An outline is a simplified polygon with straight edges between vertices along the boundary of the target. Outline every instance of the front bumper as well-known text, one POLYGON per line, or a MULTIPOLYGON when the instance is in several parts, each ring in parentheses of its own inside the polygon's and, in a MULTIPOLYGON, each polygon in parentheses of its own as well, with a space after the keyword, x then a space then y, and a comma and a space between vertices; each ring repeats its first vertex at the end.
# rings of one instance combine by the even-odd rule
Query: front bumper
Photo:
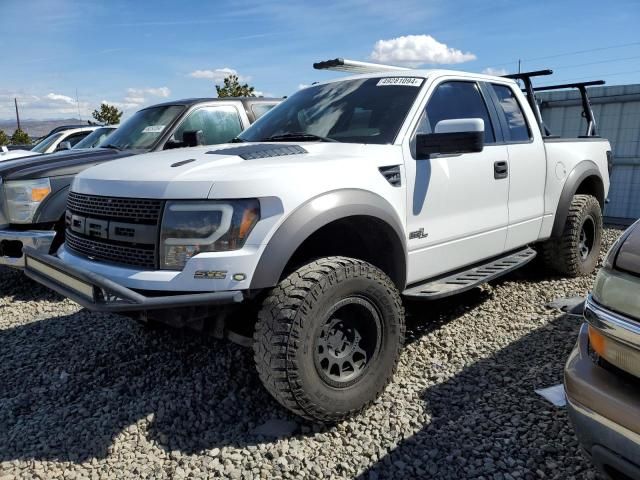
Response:
POLYGON ((239 290, 195 293, 179 293, 171 295, 155 296, 148 296, 123 286, 101 275, 75 268, 55 257, 28 247, 24 249, 25 257, 25 274, 30 278, 36 281, 92 311, 113 312, 132 312, 198 306, 209 306, 241 303, 244 298, 243 292, 239 290))
POLYGON ((630 478, 640 478, 640 429, 638 423, 640 419, 640 394, 636 385, 629 382, 625 378, 595 364, 589 355, 587 323, 581 329, 578 341, 570 356, 565 368, 565 386, 568 402, 568 411, 577 436, 583 448, 602 472, 609 473, 616 472, 623 473, 630 478))
POLYGON ((0 231, 0 265, 16 268, 24 268, 25 260, 24 261, 23 247, 27 247, 39 252, 47 254, 50 250, 55 238, 56 234, 54 230, 45 231, 37 230, 21 231, 4 229, 0 231))

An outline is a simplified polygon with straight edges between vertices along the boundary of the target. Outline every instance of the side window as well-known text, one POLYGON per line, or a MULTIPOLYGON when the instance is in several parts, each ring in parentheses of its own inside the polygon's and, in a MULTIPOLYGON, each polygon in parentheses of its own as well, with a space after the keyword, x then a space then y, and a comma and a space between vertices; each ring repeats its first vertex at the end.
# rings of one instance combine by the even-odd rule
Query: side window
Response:
POLYGON ((492 84, 492 87, 498 99, 501 108, 505 116, 507 122, 509 133, 509 141, 516 142, 529 141, 531 138, 531 132, 528 126, 522 109, 511 88, 503 85, 492 84))
POLYGON ((65 139, 62 141, 67 141, 71 144, 72 148, 74 146, 83 139, 89 134, 92 132, 90 131, 84 131, 86 132, 82 132, 74 134, 69 136, 65 139))
POLYGON ((418 133, 432 133, 435 126, 441 120, 472 118, 481 118, 484 122, 486 144, 495 143, 495 135, 487 107, 475 82, 451 81, 439 84, 427 104, 426 110, 420 121, 418 128, 418 133))
POLYGON ((251 109, 253 113, 255 116, 256 120, 265 114, 275 106, 275 104, 265 103, 255 103, 251 105, 251 109))
POLYGON ((233 139, 243 130, 238 112, 234 106, 213 106, 211 107, 204 107, 196 110, 189 115, 177 129, 174 134, 174 139, 177 144, 182 142, 184 132, 201 130, 203 133, 205 145, 209 145, 226 143, 233 139))

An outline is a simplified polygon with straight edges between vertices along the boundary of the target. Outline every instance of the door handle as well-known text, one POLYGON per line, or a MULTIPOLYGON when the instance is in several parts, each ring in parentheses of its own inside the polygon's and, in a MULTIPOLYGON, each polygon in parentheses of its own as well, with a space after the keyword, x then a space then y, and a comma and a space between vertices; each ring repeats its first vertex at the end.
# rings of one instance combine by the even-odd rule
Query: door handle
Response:
POLYGON ((508 177, 508 162, 506 161, 498 161, 494 162, 494 178, 497 179, 503 179, 508 177))

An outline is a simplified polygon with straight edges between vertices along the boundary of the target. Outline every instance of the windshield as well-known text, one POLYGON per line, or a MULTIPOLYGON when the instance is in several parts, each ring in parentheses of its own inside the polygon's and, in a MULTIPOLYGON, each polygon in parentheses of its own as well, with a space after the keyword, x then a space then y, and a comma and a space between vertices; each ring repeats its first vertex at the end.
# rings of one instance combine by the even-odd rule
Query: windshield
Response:
POLYGON ((46 150, 55 142, 62 136, 62 132, 48 136, 44 139, 35 145, 30 151, 41 153, 45 153, 46 150))
POLYGON ((92 132, 79 142, 71 148, 73 149, 94 148, 99 144, 113 132, 117 127, 100 127, 92 132))
POLYGON ((181 105, 170 105, 172 106, 153 107, 138 111, 121 125, 117 129, 112 135, 99 144, 99 147, 114 147, 120 149, 146 149, 151 148, 156 141, 162 134, 165 128, 169 127, 181 113, 185 107, 181 105))
POLYGON ((392 144, 425 79, 410 77, 386 77, 339 81, 322 85, 312 86, 299 91, 270 111, 239 136, 241 140, 255 142, 274 140, 284 140, 289 136, 296 141, 320 139, 351 143, 392 144))

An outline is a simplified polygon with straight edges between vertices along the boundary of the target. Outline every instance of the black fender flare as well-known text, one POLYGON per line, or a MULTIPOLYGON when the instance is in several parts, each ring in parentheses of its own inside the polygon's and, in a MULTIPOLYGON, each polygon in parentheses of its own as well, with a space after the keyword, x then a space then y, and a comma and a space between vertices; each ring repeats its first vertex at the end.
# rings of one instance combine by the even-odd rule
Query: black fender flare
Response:
POLYGON ((379 195, 364 190, 352 189, 344 189, 329 192, 313 198, 300 206, 287 217, 270 239, 259 260, 251 280, 250 289, 255 290, 272 287, 277 285, 287 264, 299 247, 315 232, 334 221, 353 216, 370 216, 382 221, 394 231, 397 238, 392 243, 398 247, 392 252, 381 252, 381 255, 393 255, 400 266, 400 278, 395 280, 399 289, 405 288, 407 253, 403 224, 390 203, 379 195))
POLYGON ((589 177, 597 177, 599 181, 596 197, 603 209, 604 205, 604 183, 598 166, 592 160, 583 160, 575 166, 566 179, 557 206, 551 237, 558 237, 562 235, 569 210, 572 200, 582 182, 589 177))

